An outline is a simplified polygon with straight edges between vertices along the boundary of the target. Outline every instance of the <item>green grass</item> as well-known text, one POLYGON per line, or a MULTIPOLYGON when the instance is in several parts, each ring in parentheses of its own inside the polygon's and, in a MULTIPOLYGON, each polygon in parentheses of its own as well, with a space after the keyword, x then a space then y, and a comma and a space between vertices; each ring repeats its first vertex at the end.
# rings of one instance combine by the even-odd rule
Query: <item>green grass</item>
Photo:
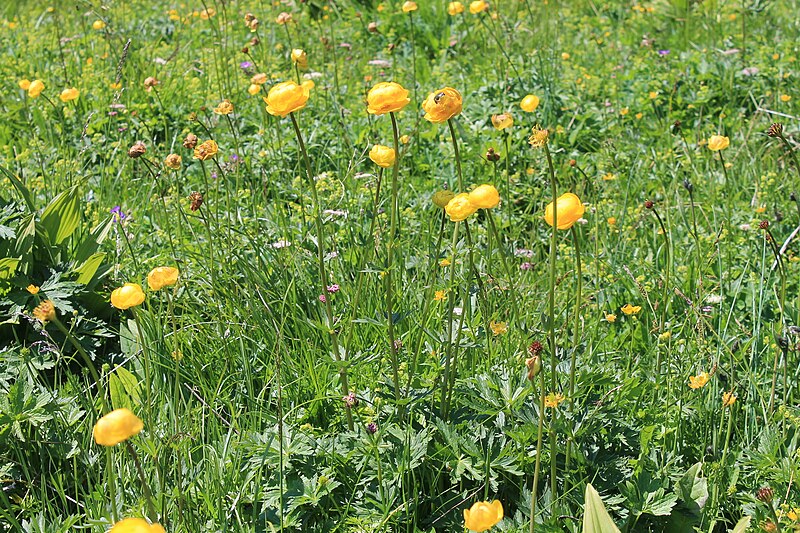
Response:
POLYGON ((12 4, 0 7, 3 93, 0 114, 0 531, 104 531, 124 517, 146 517, 170 531, 464 532, 463 511, 479 500, 501 500, 506 516, 492 531, 582 531, 586 484, 595 488, 621 532, 727 532, 748 515, 752 531, 797 529, 798 483, 798 248, 800 170, 794 155, 798 133, 798 2, 632 2, 496 0, 486 14, 448 16, 445 2, 422 2, 412 15, 401 13, 401 2, 255 2, 164 4, 140 1, 101 4, 82 0, 76 6, 12 4), (391 117, 367 114, 366 93, 379 81, 397 81, 410 91, 411 103, 396 115, 400 143, 395 194, 393 168, 381 171, 366 156, 374 143, 395 146, 391 117), (532 126, 548 128, 556 192, 575 192, 587 207, 582 221, 554 235, 543 217, 553 186, 545 149, 528 145, 532 126), (502 202, 455 225, 430 198, 444 187, 463 193, 484 182, 497 186, 502 202), (263 99, 272 85, 301 75, 316 82, 305 108, 284 119, 267 114, 263 99), (91 430, 105 411, 130 407, 144 422, 144 431, 111 449, 95 444, 91 430), (419 109, 427 94, 449 86, 463 94, 463 111, 448 125, 427 123, 419 109), (147 301, 126 312, 110 307, 110 292, 126 282, 143 284, 147 301), (160 265, 180 268, 178 286, 147 291, 147 273, 160 265), (217 157, 200 162, 182 144, 188 133, 218 142, 217 157), (532 343, 541 342, 542 372, 531 382, 525 362, 532 343), (58 318, 42 325, 31 313, 46 298, 54 303, 58 318), (42 79, 46 89, 35 99, 19 88, 20 79, 42 79), (515 124, 501 133, 492 127, 491 115, 510 111, 515 124), (306 50, 309 69, 298 72, 289 59, 293 47, 306 50), (705 141, 715 133, 731 139, 723 152, 709 151, 705 141), (542 99, 532 114, 518 107, 527 93, 542 99), (247 94, 256 73, 267 76, 259 95, 247 94), (689 377, 709 372, 707 385, 691 390, 689 377), (555 409, 540 407, 550 393, 566 397, 555 409), (171 152, 183 156, 179 171, 163 165, 171 152), (224 98, 234 103, 230 116, 212 112, 224 98), (309 155, 308 169, 292 124, 295 119, 309 155), (784 139, 766 134, 772 122, 782 122, 784 139), (254 33, 243 22, 248 11, 261 21, 254 33), (58 95, 71 86, 81 93, 65 104, 58 95), (147 146, 144 156, 127 156, 136 140, 147 146), (774 493, 771 503, 755 497, 767 485, 774 493), (283 10, 294 15, 288 26, 274 22, 283 10), (204 196, 199 210, 190 207, 193 192, 204 196), (502 156, 495 164, 485 157, 490 147, 502 156), (736 394, 735 404, 722 406, 725 392, 736 394), (622 312, 626 304, 642 307, 635 315, 622 312))

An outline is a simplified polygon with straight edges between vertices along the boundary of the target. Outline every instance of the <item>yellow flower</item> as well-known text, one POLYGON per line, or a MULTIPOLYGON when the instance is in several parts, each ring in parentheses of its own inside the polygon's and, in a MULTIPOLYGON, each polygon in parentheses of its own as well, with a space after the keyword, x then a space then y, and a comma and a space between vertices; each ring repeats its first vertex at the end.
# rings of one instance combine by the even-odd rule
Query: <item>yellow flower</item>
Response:
POLYGON ((447 296, 446 291, 444 290, 436 290, 434 296, 434 301, 442 301, 446 300, 447 296))
POLYGON ((200 18, 203 20, 207 20, 211 18, 216 15, 216 10, 213 8, 206 8, 208 9, 203 9, 200 13, 200 18))
POLYGON ((375 144, 369 152, 369 157, 374 163, 380 167, 385 168, 391 167, 395 163, 396 157, 395 150, 386 146, 375 144))
POLYGON ((641 310, 641 306, 634 306, 629 303, 628 303, 620 309, 626 315, 634 315, 638 314, 641 310))
POLYGON ((792 521, 797 521, 798 519, 798 513, 800 513, 800 509, 797 508, 793 508, 788 511, 787 512, 786 516, 792 521))
POLYGON ((461 113, 462 109, 462 95, 455 89, 450 87, 446 87, 437 91, 430 93, 422 104, 422 108, 425 112, 424 118, 433 123, 442 123, 461 113))
POLYGON ((291 14, 285 12, 281 12, 277 17, 276 19, 276 23, 280 25, 284 25, 292 21, 293 18, 291 14))
POLYGON ((723 407, 730 407, 737 400, 737 396, 731 391, 729 391, 722 394, 722 403, 723 407))
POLYGON ((234 107, 230 100, 226 99, 222 101, 213 109, 214 113, 222 115, 227 115, 233 113, 234 107))
POLYGON ((513 117, 508 113, 501 114, 492 114, 491 121, 495 129, 500 130, 513 126, 513 117))
POLYGON ((605 174, 600 178, 605 181, 610 181, 615 180, 617 179, 617 175, 613 173, 610 172, 605 174))
POLYGON ((78 89, 74 88, 67 88, 62 91, 59 96, 60 100, 65 103, 74 100, 78 98, 80 93, 78 89))
POLYGON ((617 221, 615 217, 609 217, 607 220, 608 225, 612 225, 611 226, 615 225, 617 221))
POLYGON ((532 134, 529 138, 529 144, 534 148, 540 148, 544 146, 548 141, 549 133, 547 129, 543 129, 537 126, 532 129, 532 134))
POLYGON ((520 104, 521 109, 526 112, 533 112, 539 105, 540 101, 539 97, 532 94, 528 94, 528 95, 524 97, 520 104))
POLYGON ((267 112, 275 116, 285 117, 289 114, 305 107, 309 97, 309 91, 304 87, 295 83, 294 81, 286 81, 273 86, 264 100, 267 104, 267 112))
POLYGON ((262 85, 266 83, 268 79, 266 74, 264 73, 256 73, 258 74, 253 75, 251 79, 251 83, 254 84, 258 85, 262 85))
POLYGON ((39 287, 32 284, 31 284, 25 288, 32 295, 36 295, 40 291, 39 287))
POLYGON ((307 91, 310 93, 311 89, 315 88, 315 82, 312 80, 308 79, 301 82, 301 87, 302 87, 307 91))
POLYGON ((93 432, 94 438, 97 444, 105 446, 113 446, 125 441, 139 433, 143 428, 143 422, 132 412, 128 409, 122 408, 110 412, 98 420, 94 427, 93 432))
POLYGON ((456 195, 452 190, 440 190, 433 194, 432 199, 433 203, 439 207, 444 209, 452 198, 456 195))
POLYGON ((490 321, 489 327, 495 336, 507 333, 508 330, 508 326, 506 322, 502 322, 490 321))
POLYGON ((460 2, 456 1, 457 2, 449 2, 447 7, 447 11, 449 15, 454 16, 463 13, 464 9, 464 5, 460 2))
POLYGON ((488 184, 484 184, 475 188, 468 196, 469 202, 474 206, 478 208, 489 209, 496 207, 500 201, 500 197, 498 191, 493 185, 488 184))
POLYGON ((617 317, 617 315, 612 313, 608 313, 606 314, 605 315, 605 320, 610 323, 614 323, 616 321, 617 317))
POLYGON ((443 258, 445 259, 440 260, 439 265, 441 267, 446 267, 451 265, 451 261, 447 258, 443 258))
POLYGON ((380 82, 373 87, 367 95, 368 113, 378 115, 399 111, 405 107, 410 101, 408 96, 409 92, 399 84, 395 82, 380 82))
POLYGON ((179 271, 177 268, 171 267, 156 267, 148 275, 147 279, 149 288, 154 291, 157 291, 164 287, 175 285, 178 281, 179 271))
POLYGON ((259 93, 261 89, 261 86, 257 84, 250 84, 247 91, 251 95, 255 95, 259 93))
POLYGON ((107 533, 165 533, 164 529, 159 523, 150 524, 142 518, 128 518, 116 523, 107 533))
POLYGON ((399 139, 402 144, 408 144, 410 141, 410 136, 406 134, 404 134, 399 139))
POLYGON ((19 87, 24 91, 28 90, 31 84, 31 82, 27 79, 23 79, 18 82, 19 87))
POLYGON ((411 1, 407 1, 403 3, 402 7, 402 11, 405 13, 409 13, 417 10, 418 8, 416 2, 411 1))
POLYGON ((141 286, 139 284, 131 283, 125 283, 123 286, 116 289, 111 293, 111 304, 116 308, 122 310, 137 306, 144 302, 145 296, 141 286))
POLYGON ((660 334, 659 333, 658 339, 659 341, 664 342, 668 341, 671 337, 671 333, 670 331, 666 331, 660 334))
POLYGON ((724 149, 728 147, 730 143, 728 136, 713 135, 708 139, 707 144, 708 148, 713 151, 719 151, 724 149))
POLYGON ((205 161, 212 158, 217 154, 218 150, 218 146, 215 140, 207 140, 202 143, 198 145, 194 148, 194 159, 205 161))
POLYGON ((165 159, 164 163, 166 167, 171 168, 169 169, 177 170, 181 168, 182 160, 182 156, 173 153, 168 155, 165 159))
POLYGON ((650 91, 648 95, 650 99, 656 99, 658 96, 658 92, 656 91, 650 91))
POLYGON ((783 102, 788 102, 791 100, 791 96, 786 94, 782 94, 779 99, 783 102))
POLYGON ((117 90, 121 88, 123 84, 115 82, 114 83, 110 83, 109 86, 112 90, 117 90))
POLYGON ((479 533, 487 531, 502 520, 504 516, 503 506, 500 501, 496 500, 490 502, 483 501, 474 503, 469 510, 463 510, 464 516, 465 527, 470 530, 479 533))
POLYGON ((571 58, 570 54, 566 52, 562 52, 561 55, 562 60, 567 60, 571 58))
POLYGON ((476 212, 478 208, 471 203, 469 199, 469 194, 465 193, 456 194, 446 205, 445 210, 447 214, 453 222, 458 222, 464 220, 476 212))
POLYGON ((305 51, 301 49, 293 49, 291 52, 291 59, 293 63, 297 65, 301 69, 305 70, 308 66, 307 55, 305 51))
POLYGON ((639 120, 643 118, 643 113, 639 112, 640 113, 636 113, 635 117, 638 121, 639 120))
POLYGON ((544 404, 546 408, 558 408, 559 404, 563 402, 565 399, 564 395, 560 393, 556 393, 550 392, 545 398, 544 404))
POLYGON ((95 20, 92 24, 92 28, 95 30, 99 30, 97 31, 104 29, 106 26, 105 21, 97 19, 99 20, 95 20))
POLYGON ((623 116, 627 115, 629 113, 629 109, 628 107, 624 107, 620 110, 620 114, 623 116))
POLYGON ((55 308, 51 300, 44 300, 34 309, 33 314, 34 317, 43 323, 45 323, 54 320, 56 316, 55 308))
MULTIPOLYGON (((585 209, 578 196, 572 193, 565 193, 556 200, 557 229, 564 230, 571 228, 584 214, 585 209)), ((553 226, 553 201, 546 206, 544 218, 549 225, 553 226)))
POLYGON ((38 97, 45 88, 44 84, 41 80, 37 79, 31 82, 27 90, 29 97, 34 98, 38 97))
POLYGON ((711 376, 706 372, 702 372, 695 376, 689 376, 689 387, 693 389, 698 389, 704 387, 708 382, 711 376))
POLYGON ((479 14, 488 9, 488 3, 482 0, 475 0, 470 3, 469 9, 471 14, 479 14))

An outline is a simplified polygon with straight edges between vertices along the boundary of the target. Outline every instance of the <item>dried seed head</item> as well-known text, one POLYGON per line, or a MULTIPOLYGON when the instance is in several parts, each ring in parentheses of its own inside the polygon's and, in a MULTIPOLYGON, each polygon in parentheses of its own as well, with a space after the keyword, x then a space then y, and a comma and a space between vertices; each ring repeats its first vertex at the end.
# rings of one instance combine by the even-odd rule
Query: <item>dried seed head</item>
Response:
POLYGON ((537 341, 533 341, 528 348, 528 352, 532 358, 540 355, 543 350, 543 346, 541 342, 537 341))
POLYGON ((128 156, 133 159, 137 158, 146 153, 146 147, 143 142, 137 141, 129 148, 128 152, 128 156))
POLYGON ((783 124, 776 122, 772 123, 767 132, 768 137, 782 137, 783 133, 783 124))
POLYGON ((487 151, 485 157, 488 161, 492 162, 496 162, 501 158, 500 154, 497 153, 493 147, 489 147, 487 151))
POLYGON ((688 179, 684 179, 683 181, 683 185, 686 190, 691 193, 692 191, 693 193, 693 185, 688 179))
POLYGON ((761 488, 756 491, 756 498, 760 501, 768 504, 772 502, 774 496, 774 492, 772 488, 767 486, 761 488))
POLYGON ((191 201, 190 207, 191 211, 197 211, 201 206, 203 202, 203 195, 199 192, 192 192, 189 197, 190 203, 191 201))
POLYGON ((648 209, 653 209, 654 207, 654 202, 651 200, 647 200, 644 204, 645 208, 648 209))
POLYGON ((198 137, 191 133, 188 133, 183 142, 183 146, 188 149, 194 149, 198 141, 198 137))
POLYGON ((770 224, 768 220, 764 219, 759 224, 759 228, 762 230, 766 230, 769 228, 770 224))
POLYGON ((370 22, 368 25, 368 31, 371 33, 377 33, 379 32, 378 27, 376 22, 370 22))
POLYGON ((569 162, 568 161, 570 167, 576 167, 577 163, 578 162, 574 159, 570 159, 569 162))
POLYGON ((541 359, 537 354, 531 357, 526 359, 525 363, 528 371, 527 374, 527 378, 532 382, 540 372, 542 367, 541 363, 541 359))

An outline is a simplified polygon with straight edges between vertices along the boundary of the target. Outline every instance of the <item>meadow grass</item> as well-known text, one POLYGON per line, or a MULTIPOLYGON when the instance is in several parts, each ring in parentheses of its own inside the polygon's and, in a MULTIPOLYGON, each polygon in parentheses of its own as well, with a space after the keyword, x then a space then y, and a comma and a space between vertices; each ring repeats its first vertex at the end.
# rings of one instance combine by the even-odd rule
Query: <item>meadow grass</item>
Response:
POLYGON ((0 531, 95 531, 165 531, 444 532, 486 529, 510 532, 661 532, 794 531, 800 529, 798 479, 798 234, 800 230, 797 87, 800 23, 797 0, 687 1, 499 0, 449 15, 450 2, 307 1, 89 2, 0 5, 3 91, 0 137, 0 531), (446 199, 486 183, 497 188, 500 204, 478 209, 476 191, 460 207, 446 199), (125 435, 117 445, 103 445, 102 415, 124 408, 133 416, 114 423, 125 435), (380 82, 397 82, 409 92, 407 106, 397 94, 381 100, 371 89, 380 82), (576 204, 546 216, 547 206, 567 192, 577 196, 576 204), (396 150, 382 167, 369 157, 375 143, 396 150), (272 89, 286 80, 305 84, 286 97, 272 89), (391 113, 367 112, 378 101, 397 104, 391 113), (420 109, 426 99, 443 115, 437 118, 420 109), (113 293, 128 282, 144 288, 113 293), (146 519, 125 530, 124 518, 146 519))

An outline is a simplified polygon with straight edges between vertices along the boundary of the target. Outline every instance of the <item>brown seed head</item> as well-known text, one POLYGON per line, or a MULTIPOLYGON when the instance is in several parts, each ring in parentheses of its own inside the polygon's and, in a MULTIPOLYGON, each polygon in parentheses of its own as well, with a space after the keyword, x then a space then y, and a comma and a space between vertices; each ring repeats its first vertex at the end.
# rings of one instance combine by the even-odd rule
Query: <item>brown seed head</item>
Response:
POLYGON ((139 157, 146 153, 146 147, 143 142, 137 141, 129 148, 128 152, 128 156, 134 159, 139 157))
POLYGON ((489 147, 487 151, 485 156, 487 160, 491 162, 495 162, 499 160, 501 156, 497 153, 493 147, 489 147))
POLYGON ((651 200, 647 200, 644 204, 645 208, 648 209, 653 209, 654 207, 654 202, 651 200))
POLYGON ((764 219, 759 224, 759 229, 763 230, 767 230, 769 228, 770 224, 768 220, 764 219))
POLYGON ((543 346, 541 342, 537 341, 533 341, 528 348, 528 353, 533 357, 537 356, 541 354, 543 350, 543 346))
POLYGON ((756 491, 756 498, 760 501, 768 504, 772 502, 774 496, 774 492, 772 488, 768 486, 764 486, 766 487, 762 487, 756 491))
POLYGON ((191 133, 188 133, 183 142, 183 146, 188 149, 194 149, 198 141, 198 137, 191 133))
POLYGON ((368 25, 368 31, 372 33, 377 33, 379 32, 378 27, 376 22, 370 22, 368 25))
POLYGON ((189 198, 191 203, 190 207, 191 211, 197 211, 201 206, 203 202, 203 195, 198 192, 192 192, 189 198))
POLYGON ((570 159, 569 162, 568 161, 570 167, 575 167, 577 165, 577 161, 574 159, 570 159))
POLYGON ((777 123, 772 123, 767 132, 767 135, 771 137, 782 137, 783 131, 783 124, 775 122, 777 123))

